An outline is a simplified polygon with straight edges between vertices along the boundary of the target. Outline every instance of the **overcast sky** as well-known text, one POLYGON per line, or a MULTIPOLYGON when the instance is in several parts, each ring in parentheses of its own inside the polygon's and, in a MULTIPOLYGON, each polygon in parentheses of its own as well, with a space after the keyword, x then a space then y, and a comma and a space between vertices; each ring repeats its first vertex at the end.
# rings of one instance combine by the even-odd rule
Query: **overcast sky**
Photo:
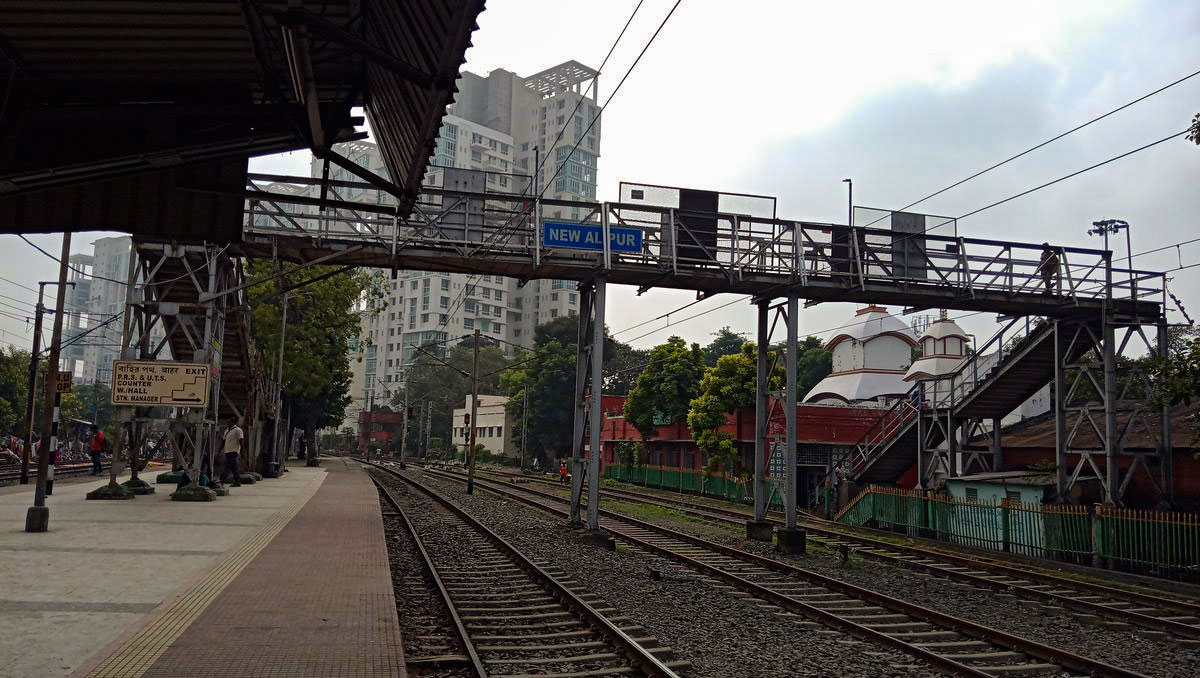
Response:
MULTIPOLYGON (((1200 68, 1200 4, 1175 2, 835 3, 685 0, 605 112, 599 174, 601 199, 613 199, 622 180, 777 196, 782 218, 845 222, 845 177, 854 178, 855 204, 895 209, 1200 68)), ((1118 217, 1132 223, 1134 253, 1200 237, 1200 149, 1179 138, 959 222, 962 236, 1098 247, 1101 241, 1085 234, 1093 220, 1118 217)), ((1200 106, 1200 75, 988 175, 911 209, 954 217, 1186 128, 1200 106)), ((636 2, 489 0, 463 69, 482 74, 500 66, 524 76, 572 58, 596 68, 636 2)), ((660 327, 634 344, 649 347, 675 333, 702 344, 723 324, 750 333, 755 318, 748 302, 669 327, 662 320, 617 336, 625 342, 660 327)), ((695 299, 689 293, 659 290, 635 298, 632 289, 611 287, 608 326, 617 332, 695 299)), ((600 78, 600 100, 606 99, 674 0, 647 0, 600 78)), ((27 285, 56 276, 54 264, 14 237, 2 237, 0 276, 27 285)), ((801 334, 816 333, 848 322, 855 306, 828 304, 804 311, 801 334)), ((1135 267, 1162 270, 1200 261, 1200 242, 1134 259, 1135 267)), ((1200 317, 1199 267, 1172 274, 1172 288, 1193 317, 1200 317)), ((254 161, 256 168, 307 174, 306 153, 254 161)), ((22 321, 0 315, 0 341, 28 346, 30 335, 22 321)), ((33 301, 35 294, 0 279, 0 302, 15 305, 33 301)), ((974 316, 962 324, 983 339, 995 326, 988 316, 974 316)), ((734 299, 726 294, 700 303, 672 318, 677 320, 734 299)), ((76 234, 74 251, 88 252, 97 234, 76 234)), ((36 239, 57 255, 57 235, 36 239)), ((1124 239, 1113 245, 1119 259, 1125 257, 1124 239)))

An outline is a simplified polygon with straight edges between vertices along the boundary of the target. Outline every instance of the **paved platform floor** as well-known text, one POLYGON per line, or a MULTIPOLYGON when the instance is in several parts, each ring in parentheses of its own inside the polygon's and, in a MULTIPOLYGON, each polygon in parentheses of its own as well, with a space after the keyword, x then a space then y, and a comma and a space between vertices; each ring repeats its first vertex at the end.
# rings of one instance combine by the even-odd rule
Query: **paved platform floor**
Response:
POLYGON ((0 677, 190 675, 242 676, 403 675, 403 660, 378 501, 365 473, 338 460, 329 460, 326 468, 293 467, 285 477, 232 489, 231 495, 210 503, 169 502, 171 486, 162 486, 157 494, 122 502, 84 501, 84 494, 105 480, 62 484, 50 500, 50 532, 34 536, 23 531, 25 510, 33 497, 30 490, 0 492, 0 677))

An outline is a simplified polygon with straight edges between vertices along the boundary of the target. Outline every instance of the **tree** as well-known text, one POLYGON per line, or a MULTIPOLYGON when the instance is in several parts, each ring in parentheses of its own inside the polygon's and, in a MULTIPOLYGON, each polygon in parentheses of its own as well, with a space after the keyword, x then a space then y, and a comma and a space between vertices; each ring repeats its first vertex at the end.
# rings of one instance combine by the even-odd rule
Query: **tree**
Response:
POLYGON ((725 326, 711 335, 715 338, 705 347, 705 364, 709 367, 714 367, 720 357, 739 354, 742 350, 743 345, 746 341, 746 333, 734 333, 729 326, 725 326))
MULTIPOLYGON (((1147 371, 1155 390, 1153 398, 1162 404, 1191 406, 1194 400, 1200 399, 1200 337, 1193 333, 1185 334, 1176 334, 1169 343, 1167 355, 1163 358, 1149 361, 1147 371)), ((1189 414, 1189 420, 1193 426, 1194 438, 1191 444, 1195 449, 1200 441, 1200 409, 1189 414)))
POLYGON ((0 434, 9 434, 24 438, 25 434, 25 411, 28 393, 27 385, 30 352, 9 345, 8 349, 0 349, 0 434))
POLYGON ((1197 113, 1194 117, 1190 128, 1187 135, 1187 139, 1197 145, 1200 145, 1200 113, 1197 113))
MULTIPOLYGON (((634 348, 613 338, 605 327, 603 389, 604 393, 624 395, 632 388, 638 374, 648 358, 648 351, 634 348)), ((538 346, 544 345, 550 341, 557 341, 561 346, 574 348, 577 340, 579 316, 569 316, 554 319, 537 327, 535 331, 534 344, 538 346)))
MULTIPOLYGON (((316 429, 338 424, 343 420, 346 406, 352 401, 349 395, 351 376, 349 361, 350 344, 360 327, 359 311, 374 314, 382 310, 384 294, 381 274, 357 270, 341 272, 335 266, 313 266, 276 281, 252 286, 248 291, 252 311, 251 334, 264 365, 274 365, 280 343, 280 330, 283 299, 278 293, 282 285, 310 282, 294 292, 288 301, 286 340, 284 346, 283 395, 285 410, 290 407, 294 421, 304 429, 307 441, 315 441, 316 429)), ((274 273, 276 264, 267 260, 250 260, 246 269, 248 279, 264 278, 274 273)), ((315 465, 315 445, 309 444, 309 463, 315 465)))
MULTIPOLYGON (((726 422, 726 414, 734 412, 739 408, 748 408, 756 406, 757 372, 757 346, 746 341, 738 354, 722 356, 713 367, 706 370, 699 387, 699 394, 690 403, 687 422, 699 449, 709 455, 704 471, 710 474, 722 467, 731 472, 739 471, 741 457, 729 432, 719 430, 726 422)), ((775 361, 775 352, 768 352, 768 363, 777 363, 770 376, 768 388, 772 390, 780 388, 785 378, 784 368, 775 361)))
POLYGON ((814 337, 809 337, 810 340, 816 340, 817 345, 801 349, 797 360, 797 397, 801 399, 818 383, 832 372, 832 352, 824 348, 822 342, 814 337))
MULTIPOLYGON (((395 389, 391 402, 395 412, 403 411, 406 388, 409 406, 413 410, 408 429, 408 450, 417 450, 420 445, 421 428, 417 423, 423 420, 428 403, 432 403, 430 430, 442 433, 451 431, 453 410, 464 406, 472 389, 470 374, 472 368, 474 337, 470 335, 447 352, 442 345, 430 345, 417 352, 417 357, 407 370, 405 387, 395 389)), ((496 395, 501 393, 500 384, 502 371, 509 362, 503 351, 482 336, 479 354, 479 394, 496 395)))
POLYGON ((655 347, 650 351, 649 362, 639 375, 635 385, 630 391, 624 405, 624 418, 639 431, 644 442, 657 436, 656 420, 677 421, 686 417, 692 400, 696 397, 705 370, 703 349, 694 343, 689 346, 683 339, 673 335, 666 342, 655 347))
POLYGON ((507 410, 514 420, 523 424, 514 431, 514 443, 519 447, 524 445, 532 457, 541 458, 544 466, 550 459, 570 455, 573 434, 575 371, 577 353, 573 345, 565 346, 555 339, 550 339, 547 343, 536 345, 532 352, 519 351, 510 368, 500 375, 501 390, 508 396, 507 410))

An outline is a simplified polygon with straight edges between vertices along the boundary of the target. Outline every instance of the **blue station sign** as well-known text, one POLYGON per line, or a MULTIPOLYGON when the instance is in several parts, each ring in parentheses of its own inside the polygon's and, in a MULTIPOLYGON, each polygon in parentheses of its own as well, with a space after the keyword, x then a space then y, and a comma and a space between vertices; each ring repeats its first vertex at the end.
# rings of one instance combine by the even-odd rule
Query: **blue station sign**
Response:
MULTIPOLYGON (((598 225, 545 221, 543 225, 542 245, 546 247, 566 248, 599 251, 603 250, 602 226, 598 225)), ((631 253, 641 253, 643 245, 643 233, 641 229, 628 227, 609 227, 610 250, 614 252, 631 253)))

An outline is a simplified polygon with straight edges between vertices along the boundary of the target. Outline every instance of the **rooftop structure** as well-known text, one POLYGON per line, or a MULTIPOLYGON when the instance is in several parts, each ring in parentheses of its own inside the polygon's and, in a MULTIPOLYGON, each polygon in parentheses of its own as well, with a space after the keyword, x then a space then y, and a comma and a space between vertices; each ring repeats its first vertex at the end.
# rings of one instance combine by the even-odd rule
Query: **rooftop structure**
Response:
POLYGON ((826 346, 833 352, 833 371, 809 391, 804 398, 805 402, 825 404, 850 403, 874 403, 901 396, 910 389, 904 383, 904 370, 911 362, 911 347, 916 344, 911 328, 879 306, 870 305, 856 312, 854 321, 845 330, 831 339, 826 346))

